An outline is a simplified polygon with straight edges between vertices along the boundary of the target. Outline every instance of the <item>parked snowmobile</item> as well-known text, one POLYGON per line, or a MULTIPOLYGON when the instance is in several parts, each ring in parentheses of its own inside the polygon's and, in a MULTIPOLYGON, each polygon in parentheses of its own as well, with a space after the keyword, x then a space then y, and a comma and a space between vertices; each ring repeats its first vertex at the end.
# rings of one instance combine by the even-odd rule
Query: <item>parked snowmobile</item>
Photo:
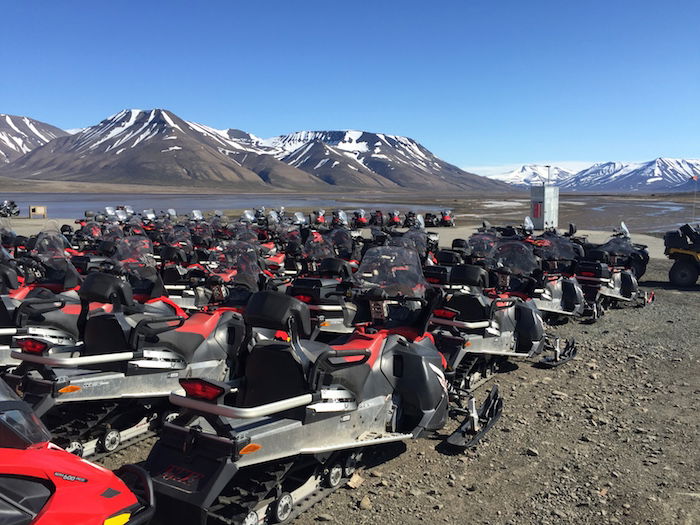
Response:
POLYGON ((524 299, 531 298, 539 310, 552 320, 562 318, 581 317, 587 309, 587 305, 582 288, 574 277, 570 276, 575 255, 567 240, 558 240, 553 237, 548 239, 528 239, 524 241, 502 239, 496 243, 493 255, 497 267, 505 267, 511 270, 510 291, 519 293, 524 299), (540 257, 539 261, 535 254, 536 252, 540 257))
POLYGON ((4 217, 7 218, 12 217, 19 216, 20 210, 15 201, 11 200, 4 200, 0 205, 0 217, 4 217))
POLYGON ((144 525, 149 522, 154 511, 154 495, 150 476, 140 467, 127 465, 114 472, 79 458, 51 443, 51 435, 27 404, 21 401, 4 382, 0 379, 0 523, 16 525, 54 525, 58 524, 87 525, 101 524, 144 525))
POLYGON ((375 226, 381 228, 384 226, 384 213, 380 210, 375 210, 371 215, 369 221, 369 226, 375 226))
MULTIPOLYGON (((359 269, 365 277, 355 299, 363 304, 370 324, 351 335, 344 344, 332 346, 308 340, 312 330, 307 306, 293 298, 272 292, 261 292, 252 297, 245 314, 248 324, 288 333, 286 340, 260 342, 248 353, 241 375, 229 383, 184 379, 180 382, 188 395, 171 394, 171 402, 185 410, 172 423, 168 423, 146 462, 153 478, 163 518, 196 524, 244 523, 254 524, 287 522, 343 483, 362 462, 363 455, 372 446, 411 439, 442 428, 448 418, 449 406, 441 356, 429 336, 408 326, 424 315, 424 284, 420 280, 420 267, 416 255, 400 248, 384 247, 370 250, 368 266, 359 269)), ((450 437, 450 444, 467 446, 500 416, 501 401, 494 389, 487 405, 450 437)))
POLYGON ((411 228, 415 227, 416 223, 416 213, 413 211, 410 211, 406 212, 405 217, 403 223, 403 227, 406 228, 411 228))
MULTIPOLYGON (((28 401, 55 435, 58 444, 77 454, 87 456, 97 452, 111 453, 132 440, 146 436, 156 418, 166 415, 168 394, 175 388, 179 377, 206 377, 221 381, 227 377, 244 332, 242 320, 238 314, 222 309, 210 313, 199 312, 186 319, 183 315, 148 313, 157 305, 140 306, 133 301, 131 288, 126 281, 114 275, 92 272, 85 280, 79 292, 81 307, 79 323, 81 343, 74 346, 56 346, 46 339, 27 337, 18 342, 22 351, 13 351, 10 356, 23 362, 5 377, 6 381, 28 401), (87 315, 91 302, 111 304, 111 311, 87 315)), ((163 305, 163 312, 173 311, 172 305, 163 305)))
POLYGON ((492 293, 484 294, 491 280, 488 272, 480 266, 468 265, 459 265, 452 268, 447 279, 452 288, 444 293, 444 300, 434 309, 430 319, 438 347, 446 358, 449 365, 448 377, 457 397, 470 394, 476 388, 492 377, 502 363, 511 358, 529 359, 542 355, 541 364, 551 367, 566 363, 576 356, 576 346, 574 340, 564 341, 546 334, 541 314, 534 302, 509 293, 512 271, 507 268, 500 268, 495 272, 498 280, 492 293))
POLYGON ((369 226, 369 220, 366 212, 364 209, 360 209, 353 212, 353 217, 351 227, 354 229, 360 229, 369 226))
POLYGON ((389 228, 396 228, 401 227, 402 223, 399 210, 393 210, 388 213, 388 217, 385 225, 389 228))
POLYGON ((426 227, 436 227, 440 226, 440 220, 437 216, 437 215, 431 212, 426 212, 424 216, 425 223, 426 227))
POLYGON ((455 223, 453 214, 452 210, 441 210, 440 226, 447 227, 454 227, 455 223))
POLYGON ((597 303, 599 307, 605 309, 613 305, 630 304, 641 307, 654 301, 654 292, 645 292, 638 287, 637 272, 643 274, 646 268, 645 255, 648 262, 648 254, 645 246, 632 244, 628 230, 623 222, 619 231, 607 242, 601 245, 585 245, 586 255, 584 260, 579 261, 576 270, 576 278, 582 284, 587 301, 597 303), (635 265, 642 264, 642 268, 634 269, 635 265))

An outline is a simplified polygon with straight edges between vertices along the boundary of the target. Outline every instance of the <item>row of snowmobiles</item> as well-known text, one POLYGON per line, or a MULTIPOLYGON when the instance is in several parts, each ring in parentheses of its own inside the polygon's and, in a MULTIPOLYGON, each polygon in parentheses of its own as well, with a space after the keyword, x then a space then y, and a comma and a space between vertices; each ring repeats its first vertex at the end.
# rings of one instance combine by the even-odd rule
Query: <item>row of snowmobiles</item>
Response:
POLYGON ((546 333, 544 320, 595 319, 604 308, 620 303, 646 304, 650 299, 637 286, 632 261, 645 252, 631 243, 624 229, 612 238, 614 246, 592 246, 574 235, 549 232, 535 238, 530 227, 495 228, 487 224, 470 239, 454 241, 450 249, 439 249, 437 234, 422 229, 422 217, 407 232, 375 228, 368 238, 346 228, 317 229, 268 212, 265 222, 164 214, 146 217, 125 213, 123 217, 79 221, 79 227, 52 228, 28 239, 3 230, 0 262, 0 359, 7 409, 0 394, 0 423, 8 422, 10 432, 0 425, 0 448, 12 449, 18 461, 0 460, 0 502, 27 516, 15 523, 37 523, 73 485, 62 483, 71 477, 100 482, 132 502, 126 511, 101 502, 100 512, 86 505, 84 524, 112 510, 104 524, 145 523, 150 519, 156 498, 162 519, 194 524, 279 523, 288 521, 337 488, 389 444, 450 431, 443 446, 459 449, 475 446, 501 415, 503 404, 496 385, 477 403, 478 390, 506 361, 527 359, 552 368, 576 356, 575 344, 546 333), (155 434, 159 437, 143 466, 88 476, 83 456, 98 459, 155 434), (61 461, 61 471, 22 469, 24 454, 46 466, 52 464, 37 454, 48 449, 61 461), (8 475, 45 490, 38 496, 3 481, 8 475), (621 289, 628 280, 630 274, 634 299, 621 289), (7 438, 30 431, 30 439, 7 438), (632 246, 626 257, 617 245, 632 246))

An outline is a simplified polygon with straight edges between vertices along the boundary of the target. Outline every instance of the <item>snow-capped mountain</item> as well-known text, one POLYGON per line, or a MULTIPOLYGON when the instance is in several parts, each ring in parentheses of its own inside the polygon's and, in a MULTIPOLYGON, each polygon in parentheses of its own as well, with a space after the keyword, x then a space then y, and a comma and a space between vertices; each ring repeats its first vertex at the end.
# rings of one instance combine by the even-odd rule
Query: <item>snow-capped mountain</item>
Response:
POLYGON ((529 186, 535 184, 541 184, 546 182, 551 175, 551 182, 555 184, 559 184, 573 175, 574 172, 555 166, 548 168, 544 165, 528 164, 530 165, 524 165, 509 172, 490 176, 489 178, 507 183, 512 185, 523 186, 529 186))
POLYGON ((440 159, 416 141, 408 137, 354 130, 339 131, 301 131, 264 140, 260 144, 275 151, 274 156, 287 163, 317 176, 330 184, 337 184, 345 180, 354 185, 365 185, 388 188, 415 187, 453 189, 504 189, 504 185, 464 171, 440 159))
POLYGON ((284 188, 314 183, 315 179, 307 173, 289 166, 267 154, 264 162, 258 162, 258 151, 247 142, 249 137, 239 136, 229 130, 219 130, 195 123, 185 121, 168 111, 160 109, 146 110, 131 109, 122 111, 109 117, 98 124, 84 129, 74 134, 58 138, 18 159, 5 169, 18 177, 35 179, 180 185, 184 182, 199 185, 213 182, 234 183, 242 188, 255 188, 263 184, 272 184, 284 188), (248 165, 245 160, 255 161, 248 165), (237 138, 231 139, 230 132, 237 138), (239 152, 243 156, 237 160, 239 152))
POLYGON ((55 138, 67 135, 65 131, 45 123, 26 117, 3 114, 0 114, 0 164, 11 162, 25 154, 55 138))
POLYGON ((359 131, 306 131, 265 139, 237 129, 222 130, 183 120, 169 111, 159 109, 145 110, 122 110, 96 125, 56 139, 24 155, 3 169, 2 174, 21 178, 152 184, 181 184, 185 181, 201 185, 217 182, 234 184, 243 189, 260 189, 264 187, 325 191, 335 186, 359 188, 413 188, 497 190, 507 188, 505 184, 471 174, 441 160, 415 141, 405 137, 359 131))
POLYGON ((690 179, 695 176, 700 177, 700 159, 680 159, 658 158, 648 162, 636 163, 629 163, 611 162, 596 164, 561 182, 560 186, 563 190, 578 191, 638 191, 642 192, 655 191, 681 191, 690 179))

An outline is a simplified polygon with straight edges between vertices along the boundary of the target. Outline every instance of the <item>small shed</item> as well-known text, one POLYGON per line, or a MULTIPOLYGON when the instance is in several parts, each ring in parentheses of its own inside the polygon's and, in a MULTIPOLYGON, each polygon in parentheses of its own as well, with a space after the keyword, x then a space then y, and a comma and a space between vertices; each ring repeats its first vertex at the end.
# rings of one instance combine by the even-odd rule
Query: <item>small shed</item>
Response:
POLYGON ((544 184, 531 186, 531 216, 535 229, 542 230, 549 228, 558 228, 559 200, 559 188, 551 184, 544 183, 544 184))

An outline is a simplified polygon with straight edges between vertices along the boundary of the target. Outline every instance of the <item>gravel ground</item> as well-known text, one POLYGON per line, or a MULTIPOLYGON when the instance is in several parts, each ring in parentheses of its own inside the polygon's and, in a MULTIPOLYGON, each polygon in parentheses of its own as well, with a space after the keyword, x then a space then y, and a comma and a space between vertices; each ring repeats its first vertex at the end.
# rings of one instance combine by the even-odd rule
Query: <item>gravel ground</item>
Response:
MULTIPOLYGON (((521 361, 511 371, 495 376, 505 399, 504 415, 476 450, 452 456, 437 452, 438 439, 423 439, 407 443, 399 455, 361 474, 365 482, 355 489, 342 488, 297 519, 299 525, 326 522, 340 524, 377 523, 392 524, 472 522, 493 524, 604 523, 700 523, 700 455, 698 444, 700 397, 700 358, 698 354, 700 287, 679 292, 666 283, 670 261, 653 258, 642 284, 656 292, 656 302, 649 307, 612 309, 595 325, 571 323, 551 329, 564 337, 576 336, 580 350, 577 359, 555 370, 540 369, 521 361)), ((104 461, 109 468, 146 458, 152 439, 104 461)), ((488 384, 479 391, 480 398, 487 392, 488 384)))

